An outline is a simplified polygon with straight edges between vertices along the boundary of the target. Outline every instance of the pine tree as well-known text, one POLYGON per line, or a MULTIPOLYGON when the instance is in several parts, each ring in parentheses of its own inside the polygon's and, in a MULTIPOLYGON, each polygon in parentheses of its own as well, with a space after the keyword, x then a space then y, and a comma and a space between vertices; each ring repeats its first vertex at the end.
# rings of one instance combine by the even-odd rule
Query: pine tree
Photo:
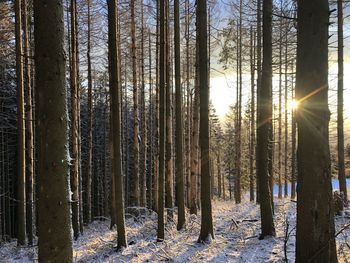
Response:
POLYGON ((272 116, 271 106, 272 84, 272 31, 272 0, 263 0, 263 59, 261 81, 261 86, 258 86, 257 101, 257 150, 256 154, 257 166, 257 172, 259 188, 259 197, 261 216, 261 233, 260 238, 262 239, 270 235, 275 236, 275 231, 273 219, 272 200, 271 194, 272 195, 269 184, 269 161, 269 150, 272 116))
POLYGON ((18 229, 17 231, 18 245, 24 245, 26 242, 26 193, 25 189, 26 183, 26 174, 25 143, 25 123, 24 100, 24 81, 23 58, 23 53, 22 20, 22 4, 21 0, 15 0, 15 25, 16 47, 16 60, 17 92, 17 107, 18 139, 18 168, 17 191, 17 197, 18 201, 17 203, 18 229))
POLYGON ((117 13, 117 0, 108 1, 108 38, 109 60, 109 76, 112 117, 112 135, 113 151, 111 152, 113 156, 112 170, 113 172, 112 176, 114 179, 115 197, 114 202, 115 200, 116 221, 118 237, 117 238, 117 248, 126 247, 127 245, 125 229, 124 206, 123 185, 123 179, 122 158, 121 153, 122 149, 121 138, 121 92, 120 63, 120 54, 118 50, 117 20, 118 22, 117 13))
POLYGON ((64 50, 64 33, 63 4, 62 0, 53 0, 48 2, 43 0, 36 0, 34 4, 35 62, 37 102, 36 100, 38 130, 40 141, 38 154, 39 160, 39 170, 38 215, 38 256, 39 262, 73 262, 70 209, 68 181, 68 159, 67 106, 65 81, 66 63, 66 58, 64 50))
POLYGON ((197 1, 197 19, 196 26, 197 24, 198 56, 198 68, 199 76, 200 98, 200 139, 201 161, 201 207, 202 211, 201 216, 201 228, 198 242, 206 242, 210 237, 214 238, 212 216, 211 193, 210 165, 209 142, 209 87, 208 82, 209 78, 208 59, 207 15, 207 0, 197 1))
POLYGON ((312 0, 306 0, 298 2, 298 41, 296 75, 296 98, 299 103, 297 112, 298 142, 297 158, 298 178, 297 226, 296 231, 296 263, 311 262, 328 263, 337 262, 333 204, 333 197, 331 183, 331 170, 329 140, 329 128, 330 112, 328 108, 328 48, 329 4, 327 0, 321 0, 316 3, 312 0))
POLYGON ((158 166, 159 164, 158 185, 158 220, 157 237, 157 241, 160 242, 164 241, 164 205, 165 171, 165 105, 166 101, 165 100, 165 47, 166 43, 165 32, 165 5, 164 1, 160 0, 158 2, 159 10, 159 22, 160 30, 159 65, 159 161, 158 166))
POLYGON ((176 183, 178 210, 178 216, 177 229, 180 230, 184 227, 185 221, 185 205, 184 194, 185 196, 184 187, 184 169, 183 146, 183 106, 182 97, 183 99, 181 80, 181 69, 180 46, 180 5, 179 0, 174 0, 174 29, 175 27, 174 35, 175 51, 174 49, 175 57, 175 72, 176 104, 176 145, 175 143, 176 151, 176 183))
POLYGON ((347 203, 347 190, 345 173, 344 150, 344 118, 343 114, 344 100, 344 44, 343 21, 343 0, 337 0, 338 9, 337 7, 338 13, 338 91, 337 120, 337 131, 338 137, 337 135, 338 143, 338 171, 339 187, 344 196, 344 202, 347 203))

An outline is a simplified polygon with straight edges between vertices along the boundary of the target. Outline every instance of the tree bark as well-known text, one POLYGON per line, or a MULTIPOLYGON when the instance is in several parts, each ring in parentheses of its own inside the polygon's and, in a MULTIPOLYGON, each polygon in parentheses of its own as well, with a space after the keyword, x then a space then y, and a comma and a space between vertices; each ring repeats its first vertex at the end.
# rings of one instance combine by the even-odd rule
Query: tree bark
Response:
POLYGON ((207 0, 197 1, 197 30, 198 38, 197 36, 198 44, 198 64, 200 95, 200 128, 201 172, 201 228, 198 242, 206 242, 210 237, 214 238, 212 215, 210 175, 210 157, 209 150, 210 152, 209 139, 209 90, 208 79, 210 73, 208 67, 208 57, 207 14, 207 0))
POLYGON ((64 50, 64 13, 62 0, 45 1, 37 0, 34 4, 35 63, 37 98, 36 104, 37 108, 37 122, 39 129, 39 174, 38 211, 39 215, 38 222, 38 254, 39 262, 73 262, 70 207, 69 198, 68 148, 66 87, 65 86, 66 58, 64 50))
POLYGON ((25 188, 26 184, 26 179, 25 138, 25 123, 24 100, 24 81, 23 58, 23 50, 22 23, 22 2, 19 0, 15 0, 15 27, 16 49, 16 61, 17 93, 17 125, 18 129, 17 133, 18 139, 18 165, 17 188, 17 215, 18 219, 17 226, 17 237, 18 245, 26 245, 26 192, 25 188))
POLYGON ((166 70, 165 61, 165 47, 166 43, 165 32, 165 8, 164 1, 159 1, 159 13, 160 35, 159 74, 159 98, 160 102, 159 111, 159 157, 158 192, 158 220, 157 237, 157 241, 160 242, 164 241, 165 236, 164 235, 164 191, 165 185, 164 181, 165 177, 165 102, 166 104, 165 97, 165 68, 166 70))
POLYGON ((297 112, 298 138, 297 161, 298 172, 297 191, 298 195, 297 210, 296 249, 296 262, 313 262, 326 263, 338 262, 336 250, 333 201, 330 152, 329 145, 329 128, 330 112, 328 108, 328 48, 329 4, 327 0, 321 0, 316 3, 311 0, 299 2, 298 9, 298 42, 296 76, 296 98, 299 103, 297 112))
POLYGON ((71 124, 71 131, 72 149, 71 156, 72 154, 71 179, 72 205, 72 222, 73 226, 74 238, 77 239, 80 233, 79 212, 79 200, 80 202, 79 193, 79 141, 78 137, 79 133, 78 98, 79 89, 78 86, 77 59, 77 36, 76 19, 77 14, 76 5, 76 0, 71 0, 70 8, 71 16, 71 64, 70 71, 71 93, 71 113, 72 117, 71 124))
POLYGON ((199 167, 198 169, 199 157, 199 110, 200 105, 199 98, 200 94, 199 93, 198 67, 199 64, 198 59, 198 55, 196 55, 196 63, 195 68, 196 72, 194 92, 194 97, 192 109, 192 129, 191 152, 191 175, 190 198, 191 201, 190 206, 190 214, 197 214, 197 201, 198 175, 199 167))
POLYGON ((123 174, 121 150, 122 148, 121 141, 121 83, 119 67, 120 69, 120 54, 118 49, 117 20, 118 13, 117 12, 117 0, 110 0, 108 3, 108 38, 109 60, 109 79, 111 102, 113 135, 112 139, 113 143, 113 149, 112 153, 113 157, 112 170, 114 179, 115 197, 116 220, 118 237, 117 240, 117 248, 126 247, 127 245, 125 229, 124 208, 123 183, 123 174))
POLYGON ((132 177, 130 181, 129 204, 131 206, 139 206, 140 202, 140 189, 139 166, 139 110, 138 103, 139 105, 138 93, 137 78, 136 55, 136 48, 135 9, 135 0, 131 0, 130 4, 131 16, 131 42, 132 68, 133 90, 133 116, 134 126, 133 133, 134 131, 133 138, 133 170, 132 177))
POLYGON ((175 77, 176 99, 176 145, 175 143, 176 151, 176 183, 178 210, 178 216, 177 229, 180 230, 184 227, 185 223, 185 212, 184 171, 183 143, 183 105, 182 98, 183 98, 181 82, 181 69, 180 46, 180 5, 179 0, 174 0, 174 39, 175 47, 174 45, 175 61, 175 77))
MULTIPOLYGON (((261 61, 262 61, 261 57, 262 45, 262 32, 261 19, 261 1, 263 0, 257 0, 257 49, 256 53, 257 53, 257 101, 257 108, 259 103, 258 99, 258 95, 261 90, 261 86, 262 68, 261 61)), ((256 187, 256 202, 260 204, 260 196, 259 185, 260 185, 258 173, 258 168, 256 167, 257 171, 256 172, 256 178, 257 182, 256 187)), ((257 129, 259 126, 259 120, 257 115, 257 121, 256 119, 257 129)), ((257 153, 258 149, 257 150, 258 145, 256 143, 256 155, 257 157, 257 153)), ((258 165, 258 161, 256 157, 256 166, 258 165)), ((257 114, 258 116, 258 111, 257 114)))
POLYGON ((172 92, 170 75, 171 71, 170 66, 170 23, 169 18, 170 8, 170 4, 169 0, 165 0, 165 36, 166 40, 165 63, 165 75, 166 101, 165 106, 166 104, 166 173, 165 194, 166 192, 165 201, 165 205, 167 209, 167 216, 172 219, 174 214, 172 212, 174 199, 173 180, 174 182, 173 173, 173 160, 172 153, 173 145, 172 135, 173 137, 172 128, 172 92))
POLYGON ((338 158, 338 175, 340 190, 344 195, 344 201, 346 205, 348 201, 347 194, 347 189, 345 172, 344 151, 344 119, 343 115, 344 99, 344 45, 343 20, 343 0, 338 0, 337 3, 338 9, 337 7, 338 13, 338 89, 337 120, 338 158))
POLYGON ((250 132, 250 140, 249 151, 250 149, 249 157, 250 186, 250 200, 251 202, 255 200, 255 183, 254 162, 254 158, 255 136, 255 101, 255 34, 251 26, 250 33, 250 62, 251 68, 250 66, 251 74, 251 105, 250 112, 251 110, 250 132))
POLYGON ((140 2, 141 8, 141 54, 140 58, 141 70, 140 75, 141 73, 141 118, 142 126, 141 135, 142 141, 141 148, 142 158, 140 158, 140 166, 141 170, 140 179, 140 184, 141 188, 140 195, 140 204, 142 207, 146 207, 147 200, 146 195, 147 183, 146 185, 147 171, 147 148, 146 125, 146 118, 145 95, 145 72, 144 51, 145 47, 144 42, 145 38, 144 31, 145 30, 144 25, 144 5, 143 0, 140 2))
POLYGON ((272 199, 269 184, 269 145, 271 129, 272 115, 271 107, 272 71, 272 0, 263 0, 263 60, 261 81, 261 85, 258 90, 257 103, 257 151, 256 155, 257 163, 257 172, 259 188, 259 197, 261 217, 261 233, 260 238, 262 239, 268 236, 275 236, 275 229, 273 219, 273 212, 271 202, 272 199))
POLYGON ((86 212, 84 217, 87 223, 90 223, 92 218, 91 213, 91 193, 92 171, 92 80, 91 57, 91 0, 87 1, 88 12, 87 16, 88 21, 87 52, 88 74, 88 157, 86 185, 86 212))

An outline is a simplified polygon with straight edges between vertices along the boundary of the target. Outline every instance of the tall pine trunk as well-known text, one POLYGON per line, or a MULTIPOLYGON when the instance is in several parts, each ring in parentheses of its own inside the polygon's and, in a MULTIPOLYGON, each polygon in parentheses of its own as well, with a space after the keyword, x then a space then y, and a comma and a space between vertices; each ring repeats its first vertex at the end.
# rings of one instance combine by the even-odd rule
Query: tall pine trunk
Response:
POLYGON ((167 217, 172 218, 173 214, 172 212, 174 199, 173 188, 173 160, 172 155, 173 145, 172 135, 173 137, 172 128, 172 84, 170 76, 171 72, 170 59, 170 23, 169 19, 170 11, 170 4, 169 0, 165 0, 165 36, 166 40, 165 63, 166 67, 165 72, 166 78, 165 76, 166 100, 166 158, 166 176, 165 191, 166 195, 165 200, 165 205, 167 209, 167 217))
POLYGON ((177 229, 180 230, 184 227, 185 221, 185 208, 184 175, 184 168, 183 145, 183 106, 182 97, 183 99, 181 80, 181 69, 180 46, 180 5, 179 0, 174 0, 174 36, 175 70, 175 77, 176 99, 176 104, 175 102, 176 110, 176 145, 175 143, 176 151, 176 186, 177 194, 178 212, 178 216, 177 229))
POLYGON ((261 233, 260 237, 262 240, 266 236, 275 236, 275 229, 273 220, 272 197, 269 184, 269 161, 269 150, 272 118, 271 104, 272 76, 272 0, 263 0, 263 61, 262 68, 261 85, 258 90, 257 99, 257 150, 256 154, 257 164, 257 172, 259 188, 259 197, 261 217, 261 233))
POLYGON ((18 165, 17 188, 17 215, 18 219, 17 226, 17 233, 18 245, 24 245, 26 242, 26 192, 25 188, 26 182, 26 174, 25 145, 25 123, 24 100, 24 80, 23 59, 22 16, 22 4, 21 0, 15 0, 15 27, 16 49, 16 61, 17 93, 17 115, 18 157, 18 165))
POLYGON ((135 0, 131 0, 130 4, 131 16, 131 44, 132 66, 133 104, 133 119, 134 123, 133 136, 133 171, 131 180, 129 181, 130 183, 129 196, 130 194, 129 205, 132 206, 139 206, 140 202, 140 193, 139 162, 139 109, 138 105, 139 103, 137 79, 136 53, 136 40, 135 9, 135 0))
POLYGON ((319 0, 316 5, 313 0, 299 1, 298 10, 298 42, 296 76, 296 98, 299 103, 297 113, 298 137, 297 162, 298 172, 297 190, 298 192, 297 213, 296 244, 296 263, 309 262, 328 263, 337 262, 337 255, 336 251, 333 201, 331 167, 329 143, 329 130, 330 112, 328 106, 328 70, 329 4, 327 0, 319 0))
POLYGON ((33 238, 34 200, 34 145, 33 114, 33 105, 32 101, 33 97, 32 76, 32 68, 30 64, 31 47, 30 46, 30 29, 28 24, 31 20, 31 15, 28 15, 28 10, 29 8, 27 0, 23 0, 23 13, 24 49, 25 77, 26 89, 25 87, 26 95, 26 133, 25 137, 26 141, 26 162, 27 166, 26 175, 26 227, 28 239, 28 244, 33 246, 33 238))
POLYGON ((123 184, 123 178, 122 159, 121 152, 122 148, 121 139, 121 92, 120 63, 120 54, 118 50, 117 20, 118 13, 116 0, 108 1, 108 38, 109 60, 109 79, 112 115, 112 120, 111 124, 113 133, 112 134, 113 151, 111 153, 113 157, 112 169, 113 173, 115 192, 114 190, 115 198, 116 222, 118 235, 117 240, 117 245, 118 249, 127 246, 125 228, 124 207, 123 184))
POLYGON ((343 115, 344 99, 344 45, 343 20, 343 0, 338 0, 337 2, 338 6, 337 11, 338 9, 338 91, 337 120, 338 158, 338 175, 340 190, 344 195, 344 201, 347 205, 347 190, 345 173, 344 150, 344 119, 343 115))
POLYGON ((79 90, 78 86, 77 57, 77 30, 76 25, 77 13, 76 0, 71 0, 70 8, 71 16, 71 62, 70 71, 71 93, 71 130, 72 150, 71 155, 72 159, 71 172, 71 181, 72 203, 72 222, 73 226, 74 238, 77 239, 80 233, 79 210, 79 203, 80 199, 79 194, 79 165, 80 167, 79 158, 79 129, 78 102, 79 104, 78 96, 79 90))
POLYGON ((214 238, 212 215, 211 193, 210 166, 209 121, 209 85, 208 81, 209 79, 208 56, 207 15, 207 0, 197 1, 197 30, 198 38, 197 36, 198 45, 197 43, 198 51, 198 64, 200 95, 200 128, 201 174, 201 192, 201 228, 198 242, 204 242, 211 238, 214 238))
POLYGON ((164 235, 165 226, 164 225, 164 204, 165 172, 165 105, 165 88, 165 71, 166 67, 165 62, 165 48, 166 44, 165 31, 165 6, 164 1, 160 0, 159 3, 159 13, 160 37, 159 60, 159 159, 158 190, 158 220, 157 237, 157 241, 160 242, 164 241, 165 236, 164 235))
POLYGON ((66 58, 64 50, 64 33, 63 4, 62 0, 54 0, 50 1, 39 0, 34 1, 35 53, 36 90, 37 122, 39 129, 39 174, 38 211, 39 215, 38 222, 38 256, 39 262, 73 262, 69 189, 68 174, 68 137, 66 88, 65 86, 66 58))
POLYGON ((88 21, 87 52, 88 74, 88 160, 87 167, 86 190, 86 212, 84 217, 87 223, 90 223, 92 218, 91 209, 91 195, 92 173, 92 135, 92 79, 91 56, 91 0, 88 0, 87 4, 88 6, 88 21))

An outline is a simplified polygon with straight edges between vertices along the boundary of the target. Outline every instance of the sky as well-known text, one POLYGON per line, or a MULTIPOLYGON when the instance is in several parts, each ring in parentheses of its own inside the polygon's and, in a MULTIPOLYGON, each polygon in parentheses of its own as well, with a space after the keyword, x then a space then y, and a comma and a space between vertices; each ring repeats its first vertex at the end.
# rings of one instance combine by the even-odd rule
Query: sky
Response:
MULTIPOLYGON (((215 73, 210 81, 211 89, 211 100, 215 108, 217 113, 220 118, 224 118, 229 109, 229 107, 235 103, 235 80, 236 76, 233 74, 215 73)), ((334 109, 336 106, 337 101, 336 92, 335 93, 337 78, 336 80, 337 69, 335 64, 330 66, 330 70, 329 83, 330 87, 329 96, 329 105, 333 115, 335 114, 334 109)), ((345 74, 350 71, 350 63, 346 63, 344 66, 345 71, 344 80, 344 114, 347 119, 350 119, 350 74, 345 74)), ((243 82, 246 83, 245 89, 247 90, 249 83, 249 78, 245 79, 243 77, 243 82)), ((248 88, 248 91, 245 97, 249 94, 250 90, 248 88)))

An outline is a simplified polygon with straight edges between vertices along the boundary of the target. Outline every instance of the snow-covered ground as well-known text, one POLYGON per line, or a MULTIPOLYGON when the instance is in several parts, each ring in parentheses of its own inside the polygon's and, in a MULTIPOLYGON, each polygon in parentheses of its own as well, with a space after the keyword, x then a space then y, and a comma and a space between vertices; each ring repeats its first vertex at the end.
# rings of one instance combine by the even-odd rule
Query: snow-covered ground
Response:
MULTIPOLYGON (((276 237, 260 241, 258 237, 260 230, 260 212, 258 206, 247 201, 239 205, 235 205, 233 201, 213 201, 213 207, 215 234, 215 239, 207 244, 197 244, 200 227, 200 216, 187 216, 186 230, 177 232, 175 222, 168 222, 166 229, 166 241, 162 243, 156 243, 156 237, 157 218, 155 212, 143 218, 127 218, 128 247, 120 252, 115 252, 116 231, 109 231, 109 221, 95 221, 85 228, 84 234, 78 241, 74 242, 74 262, 158 262, 162 261, 181 262, 249 262, 257 263, 264 262, 285 262, 285 250, 289 262, 294 262, 295 240, 296 203, 292 202, 288 199, 275 201, 275 215, 276 237), (286 242, 285 234, 287 225, 290 236, 286 242)), ((0 262, 34 262, 37 257, 36 247, 17 247, 15 242, 5 244, 0 247, 0 262)), ((350 229, 347 229, 337 236, 339 256, 339 262, 348 262, 346 258, 350 259, 350 229)), ((336 217, 336 224, 337 232, 350 222, 350 211, 342 217, 336 217)))

